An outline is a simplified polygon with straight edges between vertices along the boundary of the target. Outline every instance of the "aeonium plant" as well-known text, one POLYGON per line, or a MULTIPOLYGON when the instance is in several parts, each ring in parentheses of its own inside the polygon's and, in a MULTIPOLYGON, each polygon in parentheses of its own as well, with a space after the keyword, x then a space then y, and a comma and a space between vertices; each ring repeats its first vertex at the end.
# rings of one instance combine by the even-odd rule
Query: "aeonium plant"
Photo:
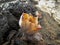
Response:
POLYGON ((23 13, 20 18, 19 23, 20 28, 21 26, 22 31, 26 33, 31 34, 35 33, 42 28, 40 24, 38 22, 38 16, 35 17, 31 14, 23 13))

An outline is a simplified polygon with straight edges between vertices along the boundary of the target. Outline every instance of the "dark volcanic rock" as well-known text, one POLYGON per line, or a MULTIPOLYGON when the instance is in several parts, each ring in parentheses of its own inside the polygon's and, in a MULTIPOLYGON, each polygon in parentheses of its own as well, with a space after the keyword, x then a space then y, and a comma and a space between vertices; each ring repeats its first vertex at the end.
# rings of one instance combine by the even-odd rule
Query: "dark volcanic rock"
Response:
POLYGON ((18 38, 16 39, 15 40, 15 45, 27 45, 26 41, 21 40, 18 38))
POLYGON ((9 11, 3 11, 3 16, 4 14, 7 18, 8 22, 8 24, 11 30, 12 29, 17 30, 19 28, 18 21, 9 11))
POLYGON ((0 14, 0 44, 2 41, 5 42, 3 41, 8 39, 7 38, 7 37, 10 31, 13 30, 17 30, 17 32, 19 28, 18 21, 11 13, 8 12, 10 11, 2 11, 0 14), (5 40, 3 40, 3 39, 4 39, 5 40))
POLYGON ((17 18, 19 19, 21 14, 24 12, 25 13, 32 13, 35 17, 35 13, 37 9, 35 9, 37 8, 30 4, 20 4, 19 2, 17 3, 13 4, 15 5, 10 5, 7 9, 17 18), (9 8, 10 7, 12 8, 9 8))
POLYGON ((8 25, 7 17, 1 14, 0 15, 0 44, 4 33, 7 31, 9 26, 8 25))
POLYGON ((16 33, 18 31, 13 30, 11 32, 10 30, 9 36, 8 34, 7 40, 11 40, 16 33))
POLYGON ((4 3, 13 1, 15 0, 0 0, 0 3, 4 3))
POLYGON ((0 6, 0 11, 1 13, 2 9, 0 6))
POLYGON ((9 27, 8 24, 7 17, 1 14, 0 15, 0 31, 1 33, 5 33, 8 27, 9 27))

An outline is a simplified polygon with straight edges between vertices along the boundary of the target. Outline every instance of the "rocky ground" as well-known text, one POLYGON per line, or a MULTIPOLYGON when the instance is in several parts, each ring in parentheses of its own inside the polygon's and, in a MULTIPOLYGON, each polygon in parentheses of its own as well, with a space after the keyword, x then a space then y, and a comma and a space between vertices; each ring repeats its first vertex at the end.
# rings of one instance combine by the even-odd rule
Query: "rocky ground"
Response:
MULTIPOLYGON (((8 3, 8 4, 6 3, 2 4, 1 8, 0 6, 0 45, 34 45, 35 44, 27 41, 22 40, 18 39, 22 36, 22 32, 21 34, 20 29, 18 22, 19 22, 19 19, 21 15, 23 12, 28 13, 32 13, 35 17, 35 11, 39 10, 38 9, 32 5, 30 4, 21 4, 18 2, 16 3, 8 3), (27 44, 27 43, 28 43, 29 44, 27 44)), ((42 16, 41 20, 40 18, 39 21, 41 23, 42 29, 40 32, 42 36, 45 43, 44 44, 46 43, 46 45, 60 45, 60 25, 54 20, 52 16, 49 16, 49 14, 40 10, 38 11, 41 12, 42 16)), ((43 43, 42 41, 41 43, 43 43)), ((34 42, 34 41, 33 40, 33 42, 34 42)))

